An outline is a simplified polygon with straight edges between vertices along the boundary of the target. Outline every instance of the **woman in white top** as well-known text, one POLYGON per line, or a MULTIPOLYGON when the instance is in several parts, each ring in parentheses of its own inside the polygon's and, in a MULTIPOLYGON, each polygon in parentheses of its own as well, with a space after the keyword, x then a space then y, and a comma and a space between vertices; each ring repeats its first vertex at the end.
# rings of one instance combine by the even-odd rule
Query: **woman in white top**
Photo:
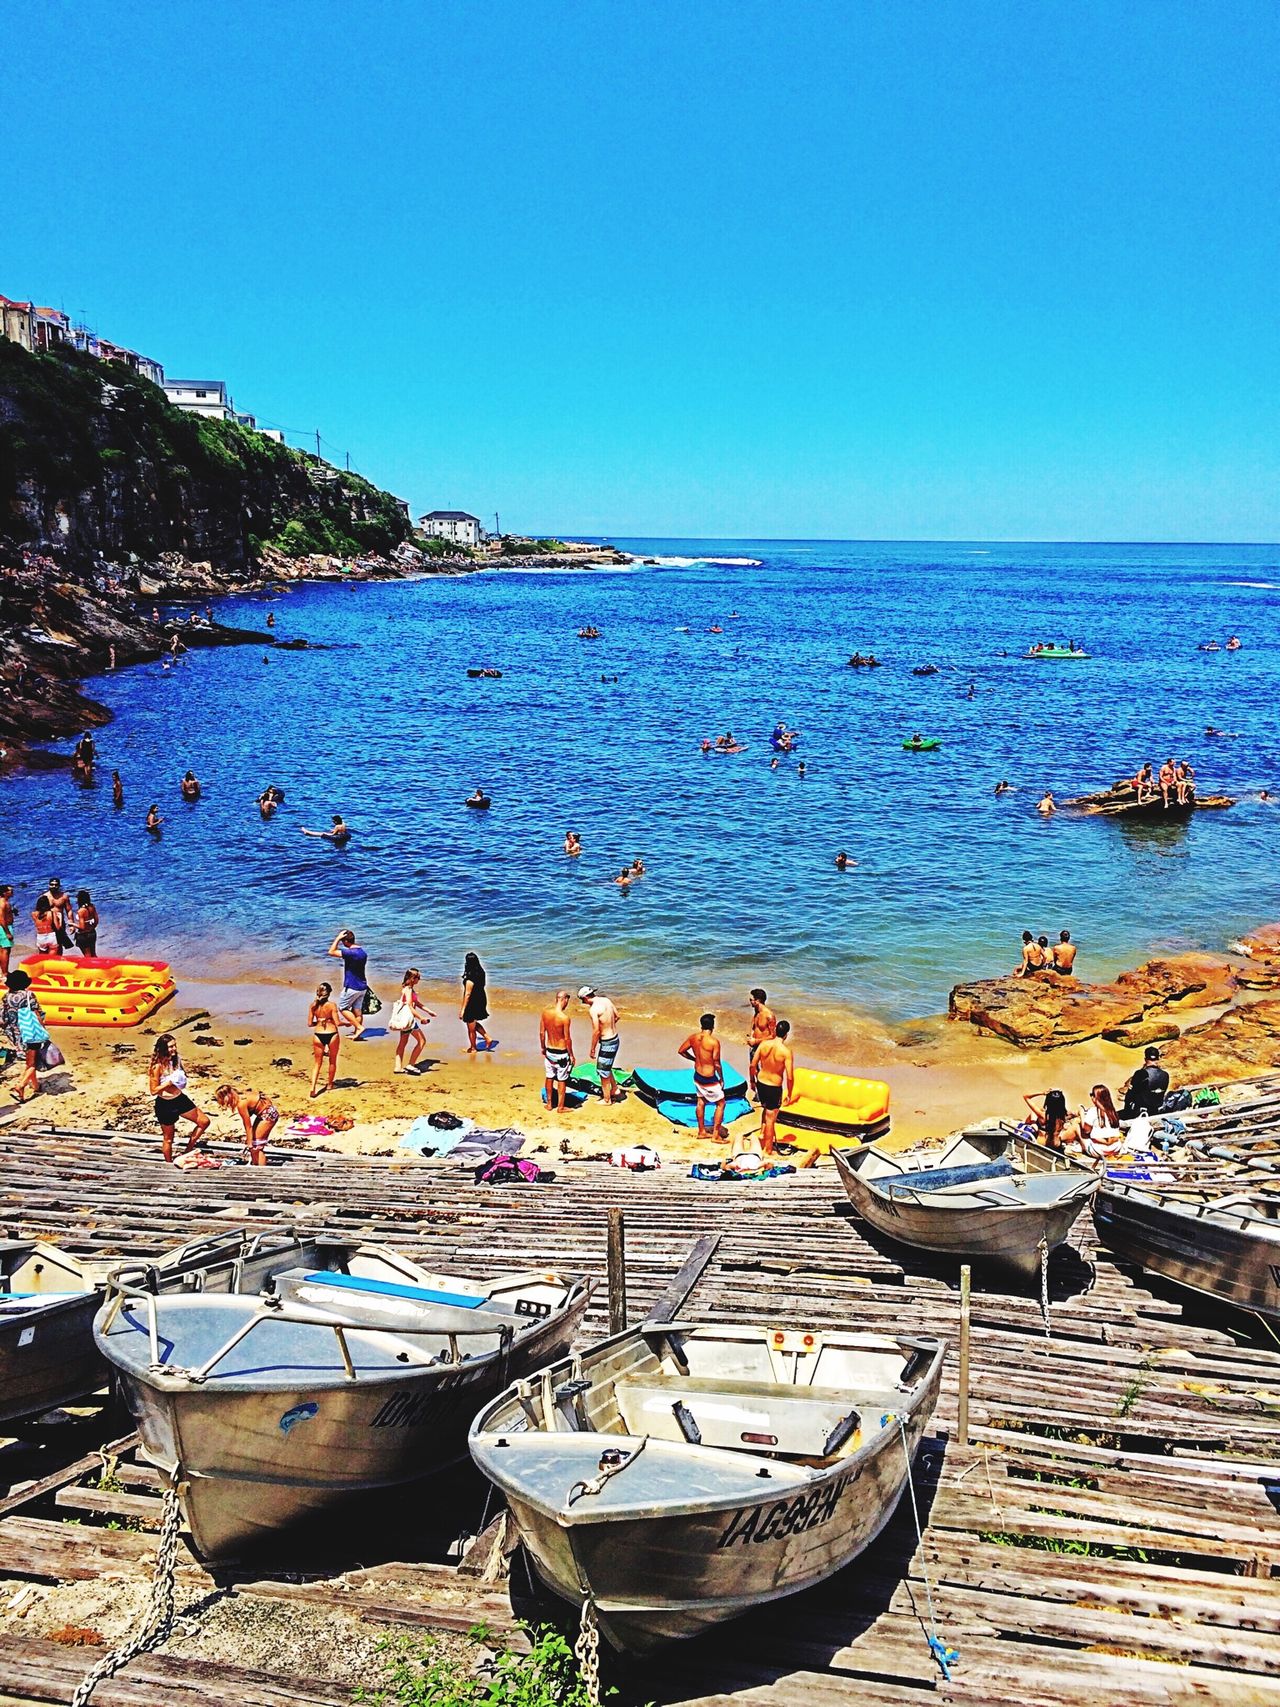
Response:
POLYGON ((1079 1140, 1084 1152, 1095 1160, 1106 1160, 1114 1157, 1123 1149, 1126 1141, 1119 1125, 1119 1119, 1109 1088, 1099 1083, 1092 1088, 1090 1102, 1081 1109, 1079 1119, 1079 1140))
POLYGON ((416 987, 420 980, 420 971, 414 967, 405 972, 399 997, 393 1008, 388 1028, 399 1033, 395 1056, 394 1072, 420 1076, 421 1070, 416 1064, 425 1046, 425 1024, 435 1017, 434 1012, 426 1007, 418 996, 416 987), (413 1048, 408 1061, 404 1060, 406 1048, 412 1038, 413 1048))

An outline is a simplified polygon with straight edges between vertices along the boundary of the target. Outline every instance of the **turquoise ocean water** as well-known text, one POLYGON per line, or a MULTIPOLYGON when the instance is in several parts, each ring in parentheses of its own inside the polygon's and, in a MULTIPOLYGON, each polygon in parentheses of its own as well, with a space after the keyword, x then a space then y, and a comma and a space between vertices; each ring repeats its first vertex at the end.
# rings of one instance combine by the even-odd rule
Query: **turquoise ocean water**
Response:
MULTIPOLYGON (((317 964, 335 930, 351 922, 387 984, 411 961, 430 979, 454 979, 466 948, 479 950, 495 984, 534 990, 591 979, 632 997, 679 992, 695 1011, 760 980, 792 1004, 845 1005, 896 1019, 940 1010, 954 981, 1013 966, 1020 929, 1074 931, 1086 973, 1110 971, 1156 948, 1220 944, 1253 922, 1280 917, 1276 812, 1248 796, 1280 786, 1280 548, 1235 546, 898 544, 657 540, 617 542, 660 562, 623 571, 503 571, 380 586, 298 588, 274 603, 279 636, 304 635, 318 649, 263 657, 252 648, 193 653, 185 668, 140 667, 90 684, 117 714, 100 736, 99 786, 80 790, 63 774, 26 775, 0 788, 0 878, 16 883, 23 912, 51 872, 94 891, 103 913, 102 947, 143 949, 194 970, 317 964), (1140 761, 1173 754, 1196 764, 1203 790, 1243 796, 1235 810, 1155 828, 1036 816, 1038 795, 1099 789, 1140 761), (1085 641, 1088 663, 1034 663, 1019 657, 1033 639, 1085 641), (299 822, 323 828, 332 809, 346 813, 356 837, 343 853, 300 836, 299 822), (768 733, 780 718, 803 731, 798 753, 771 772, 768 733), (749 749, 733 758, 703 758, 698 742, 730 727, 749 749), (264 825, 254 800, 270 780, 287 790, 287 807, 264 825), (625 894, 608 879, 637 852, 651 874, 625 894), (205 799, 184 807, 177 782, 188 765, 204 780, 205 799), (904 754, 900 742, 917 730, 943 740, 936 755, 904 754), (587 851, 575 862, 559 851, 566 827, 579 830, 587 851), (151 799, 167 818, 158 843, 141 829, 151 799), (495 798, 488 815, 462 807, 476 782, 495 798), (846 667, 855 646, 885 661, 877 672, 846 667), (1245 642, 1236 655, 1196 650, 1234 632, 1245 642), (111 767, 124 774, 127 808, 112 812, 111 767), (502 680, 469 681, 467 667, 493 663, 502 680), (841 846, 859 863, 843 876, 832 865, 841 846), (1205 740, 1210 722, 1240 738, 1205 740), (1018 792, 993 798, 1002 777, 1018 792), (589 621, 604 637, 576 638, 589 621)), ((260 598, 221 601, 223 620, 260 625, 269 606, 260 598)))

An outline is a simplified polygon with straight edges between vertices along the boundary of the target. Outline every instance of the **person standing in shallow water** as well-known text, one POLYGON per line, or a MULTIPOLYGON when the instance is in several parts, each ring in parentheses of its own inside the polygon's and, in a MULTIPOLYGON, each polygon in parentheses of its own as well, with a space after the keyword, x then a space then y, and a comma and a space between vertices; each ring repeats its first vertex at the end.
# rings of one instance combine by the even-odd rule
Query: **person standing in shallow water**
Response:
POLYGON ((467 1028, 468 1043, 466 1053, 475 1053, 492 1047, 483 1022, 490 1017, 487 1002, 487 974, 476 953, 470 950, 465 956, 462 974, 462 995, 459 1016, 467 1028))
POLYGON ((77 949, 83 957, 95 957, 97 953, 97 937, 99 917, 90 892, 85 888, 77 893, 76 928, 75 933, 77 949))
POLYGON ((12 884, 0 885, 0 977, 7 978, 10 968, 10 956, 15 943, 15 926, 16 918, 11 898, 13 893, 12 884))

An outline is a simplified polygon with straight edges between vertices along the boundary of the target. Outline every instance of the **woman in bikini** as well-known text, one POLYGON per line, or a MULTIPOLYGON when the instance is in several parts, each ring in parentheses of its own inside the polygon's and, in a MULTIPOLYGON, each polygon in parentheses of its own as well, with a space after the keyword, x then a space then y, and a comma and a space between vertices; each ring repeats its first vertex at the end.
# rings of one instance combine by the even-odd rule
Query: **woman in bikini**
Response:
POLYGON ((340 1027, 346 1023, 353 1031, 357 1028, 354 1018, 340 1010, 332 998, 332 986, 323 981, 317 988, 315 997, 309 1007, 307 1024, 312 1033, 314 1070, 310 1095, 313 1099, 320 1094, 319 1082, 322 1069, 327 1060, 328 1070, 327 1089, 331 1090, 334 1084, 340 1048, 340 1027))
POLYGON ((56 919, 51 899, 47 892, 41 894, 36 901, 32 916, 35 932, 35 941, 37 953, 44 954, 57 954, 59 949, 56 919))
POLYGON ((170 1034, 163 1034, 157 1038, 150 1064, 148 1076, 149 1090, 155 1099, 154 1112, 162 1133, 162 1149, 165 1162, 172 1162, 176 1124, 179 1119, 190 1120, 194 1130, 187 1147, 189 1153, 202 1141, 210 1123, 210 1117, 198 1109, 187 1093, 187 1076, 182 1067, 174 1039, 170 1034))
POLYGON ((1062 1151, 1065 1147, 1064 1132, 1068 1117, 1065 1095, 1061 1090, 1052 1089, 1044 1093, 1025 1095, 1024 1100, 1035 1122, 1038 1141, 1050 1149, 1062 1151))
POLYGON ((244 1126, 250 1165, 266 1166, 265 1146, 279 1118, 279 1111, 267 1094, 252 1090, 238 1093, 233 1086, 223 1084, 214 1095, 219 1108, 239 1114, 244 1126))

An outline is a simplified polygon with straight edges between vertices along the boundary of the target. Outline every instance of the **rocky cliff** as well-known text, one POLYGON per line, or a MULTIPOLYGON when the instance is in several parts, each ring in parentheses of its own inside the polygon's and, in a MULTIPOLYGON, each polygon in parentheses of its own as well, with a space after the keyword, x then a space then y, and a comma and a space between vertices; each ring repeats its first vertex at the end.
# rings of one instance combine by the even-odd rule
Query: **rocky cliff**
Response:
POLYGON ((172 407, 158 388, 120 364, 106 363, 74 351, 34 356, 10 341, 0 340, 0 547, 52 554, 72 574, 102 563, 155 562, 163 552, 210 563, 217 573, 243 579, 269 544, 295 557, 309 552, 384 553, 409 536, 409 520, 394 498, 368 482, 234 424, 191 416, 172 407))

